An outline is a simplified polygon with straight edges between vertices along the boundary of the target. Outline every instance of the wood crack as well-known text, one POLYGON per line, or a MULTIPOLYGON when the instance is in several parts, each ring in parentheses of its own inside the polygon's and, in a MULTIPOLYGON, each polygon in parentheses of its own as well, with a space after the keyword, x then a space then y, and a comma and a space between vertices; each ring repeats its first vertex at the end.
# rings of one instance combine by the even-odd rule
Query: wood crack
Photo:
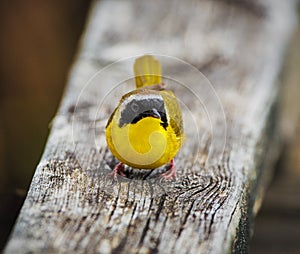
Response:
POLYGON ((265 166, 264 160, 274 160, 255 154, 262 154, 272 143, 267 135, 275 130, 275 122, 268 113, 278 98, 278 83, 276 79, 289 34, 293 27, 293 1, 269 1, 231 0, 199 1, 124 0, 120 1, 98 1, 93 5, 90 18, 82 41, 83 45, 70 72, 69 84, 60 107, 58 116, 54 119, 50 136, 41 161, 35 174, 26 200, 8 244, 4 253, 50 253, 57 252, 74 253, 168 253, 230 253, 234 248, 231 240, 242 236, 240 244, 245 250, 249 240, 249 226, 246 218, 240 219, 241 213, 246 216, 251 204, 246 199, 254 200, 257 194, 252 188, 258 184, 265 166), (128 57, 156 51, 155 58, 162 62, 163 72, 182 106, 186 139, 177 157, 178 178, 171 181, 160 181, 157 175, 162 168, 157 171, 135 170, 126 167, 128 178, 115 182, 107 176, 117 162, 107 147, 105 136, 105 126, 100 122, 91 128, 91 115, 98 115, 104 121, 118 104, 118 98, 134 87, 134 81, 127 77, 133 74, 132 65, 134 58, 128 57), (224 123, 227 129, 225 152, 223 141, 220 137, 224 123), (191 63, 207 74, 208 79, 187 63, 191 63), (99 70, 103 70, 90 80, 91 75, 99 70), (274 29, 280 19, 280 29, 274 29), (112 63, 105 69, 106 63, 112 63))
POLYGON ((147 233, 149 229, 149 225, 151 220, 150 216, 147 220, 142 232, 142 234, 139 242, 139 246, 142 246, 144 240, 147 233))

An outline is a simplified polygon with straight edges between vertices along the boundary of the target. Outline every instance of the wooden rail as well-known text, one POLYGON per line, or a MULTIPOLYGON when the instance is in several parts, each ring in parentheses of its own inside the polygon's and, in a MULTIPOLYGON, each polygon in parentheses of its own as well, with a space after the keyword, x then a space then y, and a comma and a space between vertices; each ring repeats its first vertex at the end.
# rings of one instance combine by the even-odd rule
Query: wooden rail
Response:
POLYGON ((276 122, 278 90, 278 75, 294 20, 294 1, 263 1, 192 0, 184 1, 125 1, 94 1, 78 57, 70 74, 69 82, 59 110, 52 124, 52 130, 43 156, 34 175, 27 197, 4 253, 157 253, 208 253, 247 252, 252 222, 261 202, 263 192, 280 147, 276 122), (126 168, 127 178, 121 178, 116 182, 107 176, 117 162, 107 148, 104 133, 106 121, 122 94, 133 88, 132 65, 135 56, 146 53, 155 53, 162 63, 165 81, 178 97, 182 105, 186 137, 185 142, 177 158, 177 179, 173 181, 161 181, 157 173, 164 171, 164 167, 150 172, 126 168))

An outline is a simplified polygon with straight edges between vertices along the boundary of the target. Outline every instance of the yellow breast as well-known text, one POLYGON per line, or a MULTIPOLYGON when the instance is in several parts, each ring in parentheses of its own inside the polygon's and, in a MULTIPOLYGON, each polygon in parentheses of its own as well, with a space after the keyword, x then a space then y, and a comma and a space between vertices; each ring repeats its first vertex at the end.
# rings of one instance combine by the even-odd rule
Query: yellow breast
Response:
POLYGON ((177 137, 171 126, 168 126, 165 130, 161 123, 160 119, 149 117, 147 117, 134 124, 128 124, 122 127, 119 126, 117 121, 113 119, 107 127, 106 134, 107 143, 114 156, 122 162, 132 167, 137 168, 151 169, 159 167, 169 162, 177 153, 181 145, 181 138, 177 137))

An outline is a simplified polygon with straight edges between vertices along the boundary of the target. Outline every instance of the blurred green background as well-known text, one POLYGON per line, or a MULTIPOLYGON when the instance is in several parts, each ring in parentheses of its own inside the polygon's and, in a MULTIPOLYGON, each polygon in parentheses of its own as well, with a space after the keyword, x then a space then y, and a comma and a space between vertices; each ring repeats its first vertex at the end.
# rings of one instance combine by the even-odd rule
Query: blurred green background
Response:
MULTIPOLYGON (((69 68, 76 52, 80 35, 84 26, 90 1, 85 0, 67 0, 63 1, 53 0, 36 1, 30 0, 24 1, 20 0, 8 1, 3 0, 0 4, 0 100, 0 251, 4 245, 23 202, 36 166, 43 151, 49 130, 49 125, 59 104, 66 80, 69 68)), ((300 236, 300 139, 299 131, 300 127, 299 109, 300 93, 300 33, 298 28, 292 40, 282 77, 282 121, 283 135, 286 139, 284 151, 277 166, 276 173, 260 212, 255 223, 255 231, 251 246, 251 253, 300 253, 298 237, 300 236)))

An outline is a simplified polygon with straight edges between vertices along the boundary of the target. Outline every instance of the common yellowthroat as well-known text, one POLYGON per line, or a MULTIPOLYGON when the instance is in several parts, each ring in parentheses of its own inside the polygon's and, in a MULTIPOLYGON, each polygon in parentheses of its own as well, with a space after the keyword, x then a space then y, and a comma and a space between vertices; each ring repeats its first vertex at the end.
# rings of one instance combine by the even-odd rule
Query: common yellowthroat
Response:
POLYGON ((161 63, 148 54, 136 59, 134 66, 136 89, 124 95, 109 119, 106 126, 106 140, 109 148, 114 156, 120 161, 115 167, 112 173, 116 179, 118 174, 124 176, 124 164, 140 169, 154 169, 170 162, 169 169, 164 173, 161 176, 167 179, 175 177, 176 173, 174 159, 182 144, 184 134, 181 110, 176 97, 172 91, 164 89, 161 76, 161 63))

